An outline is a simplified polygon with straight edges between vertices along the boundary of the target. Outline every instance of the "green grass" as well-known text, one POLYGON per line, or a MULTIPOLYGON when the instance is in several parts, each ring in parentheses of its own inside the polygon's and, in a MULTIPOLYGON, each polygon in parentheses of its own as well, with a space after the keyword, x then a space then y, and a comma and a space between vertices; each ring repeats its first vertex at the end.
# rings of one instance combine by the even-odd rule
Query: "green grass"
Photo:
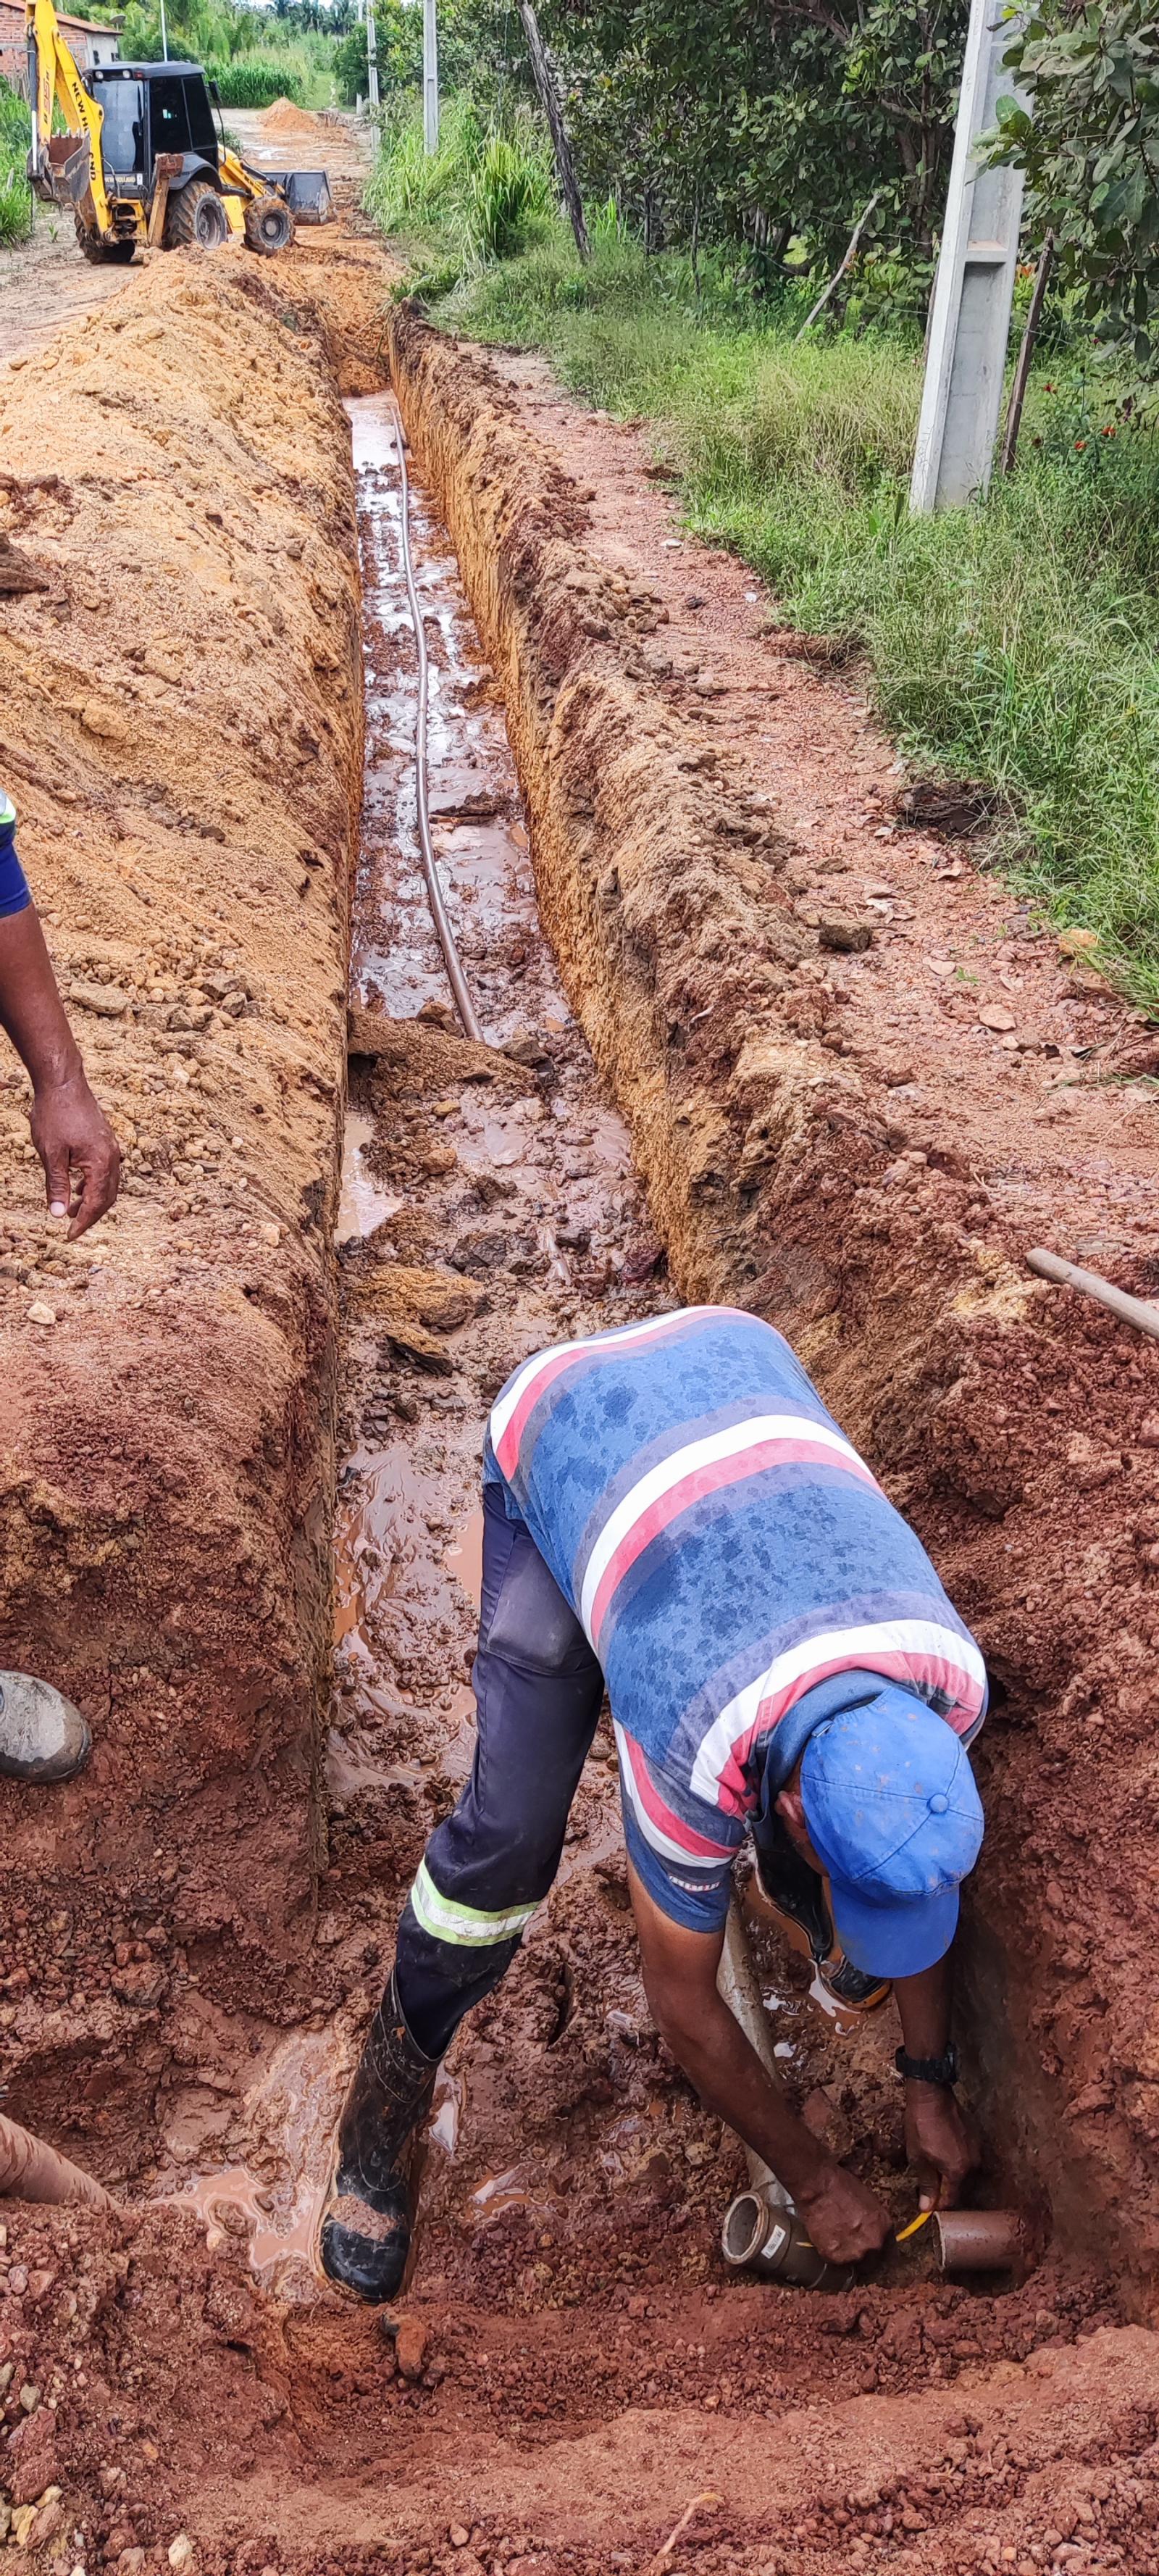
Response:
POLYGON ((209 61, 205 66, 207 75, 218 83, 223 108, 264 109, 283 96, 302 106, 306 98, 306 84, 301 74, 282 58, 274 60, 264 56, 238 56, 229 61, 209 61))
POLYGON ((550 199, 549 165, 541 145, 520 118, 509 133, 486 132, 470 100, 453 97, 443 108, 437 152, 425 154, 421 109, 408 100, 386 121, 381 144, 364 196, 364 205, 385 232, 403 238, 418 274, 410 283, 436 284, 440 292, 473 278, 482 266, 513 257, 547 228, 550 199))
POLYGON ((917 771, 982 782, 1003 800, 994 858, 1059 922, 1095 929, 1128 988, 1148 1006, 1159 1002, 1159 452, 1149 425, 1117 409, 1101 375, 1084 385, 1063 315, 1054 325, 1055 353, 1034 374, 1017 477, 996 480, 987 503, 927 520, 911 518, 905 503, 921 379, 921 349, 912 335, 872 327, 872 279, 858 289, 866 330, 817 332, 798 348, 792 338, 809 300, 800 287, 761 309, 721 264, 702 271, 698 299, 686 260, 646 260, 607 214, 596 223, 595 258, 585 274, 558 227, 521 257, 460 277, 436 313, 477 338, 544 347, 564 381, 595 406, 655 423, 657 446, 678 468, 689 527, 733 549, 768 581, 786 623, 863 643, 878 711, 917 771))
POLYGON ((27 108, 4 79, 0 77, 0 245, 26 241, 31 233, 32 199, 26 175, 26 158, 29 146, 30 127, 27 108))

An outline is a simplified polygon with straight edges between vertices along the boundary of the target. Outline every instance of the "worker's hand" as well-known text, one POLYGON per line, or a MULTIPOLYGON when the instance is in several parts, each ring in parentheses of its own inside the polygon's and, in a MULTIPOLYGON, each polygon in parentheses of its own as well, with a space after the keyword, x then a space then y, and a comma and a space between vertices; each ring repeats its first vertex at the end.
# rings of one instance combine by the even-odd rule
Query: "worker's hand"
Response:
POLYGON ((953 2208, 958 2202, 963 2184, 978 2163, 978 2141, 973 2125, 960 2107, 951 2089, 919 2083, 906 2083, 905 2130, 908 2159, 918 2170, 921 2209, 953 2208))
POLYGON ((875 2195, 843 2166, 825 2164, 814 2185, 795 2191, 796 2204, 815 2247, 830 2263, 849 2264, 880 2249, 890 2232, 890 2217, 875 2195))
POLYGON ((115 1137, 80 1068, 60 1081, 44 1084, 35 1091, 30 1123, 33 1142, 45 1170, 49 1211, 58 1216, 70 1215, 67 1240, 77 1239, 115 1202, 119 1186, 120 1156, 115 1137))

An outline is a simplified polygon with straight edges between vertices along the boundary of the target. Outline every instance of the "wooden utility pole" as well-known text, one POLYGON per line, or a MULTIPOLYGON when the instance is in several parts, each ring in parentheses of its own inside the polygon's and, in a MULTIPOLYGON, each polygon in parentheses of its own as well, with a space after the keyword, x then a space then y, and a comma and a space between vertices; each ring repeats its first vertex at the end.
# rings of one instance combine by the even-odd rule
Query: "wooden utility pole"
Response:
POLYGON ((1001 456, 1001 471, 1008 476, 1014 468, 1028 377, 1037 339, 1043 304, 1055 258, 1055 234, 1048 230, 1041 251, 1012 386, 1001 456))
POLYGON ((543 42, 532 0, 519 0, 519 8, 538 96, 550 130, 561 194, 569 217, 579 257, 585 263, 590 259, 590 244, 579 190, 565 127, 555 71, 543 42))
POLYGON ((429 156, 437 152, 439 139, 439 99, 436 0, 423 0, 423 101, 425 153, 429 156))

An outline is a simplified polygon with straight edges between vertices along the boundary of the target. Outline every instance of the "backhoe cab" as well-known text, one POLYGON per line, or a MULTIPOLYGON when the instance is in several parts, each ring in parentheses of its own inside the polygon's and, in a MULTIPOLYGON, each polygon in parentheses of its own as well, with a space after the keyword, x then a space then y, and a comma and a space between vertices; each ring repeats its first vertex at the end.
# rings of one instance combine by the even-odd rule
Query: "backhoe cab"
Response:
POLYGON ((294 216, 284 180, 272 181, 251 172, 227 147, 214 121, 210 87, 199 65, 169 61, 95 66, 82 75, 60 30, 52 0, 26 0, 32 133, 28 170, 35 194, 72 210, 79 247, 89 260, 128 262, 138 247, 217 246, 232 236, 242 236, 250 248, 268 254, 288 246, 294 235, 294 216), (52 134, 54 108, 59 111, 65 133, 52 134))

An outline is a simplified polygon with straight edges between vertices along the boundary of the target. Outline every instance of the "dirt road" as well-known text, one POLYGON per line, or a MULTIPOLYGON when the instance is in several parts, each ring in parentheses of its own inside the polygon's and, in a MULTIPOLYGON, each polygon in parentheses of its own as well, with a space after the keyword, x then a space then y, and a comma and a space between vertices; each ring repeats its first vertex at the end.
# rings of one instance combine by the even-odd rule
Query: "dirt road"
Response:
MULTIPOLYGON (((1147 1034, 1038 936, 964 850, 898 832, 890 761, 847 675, 822 675, 757 630, 770 608, 738 566, 687 545, 639 440, 578 412, 526 361, 485 364, 386 309, 390 265, 353 224, 273 264, 166 258, 0 392, 9 512, 50 583, 0 624, 0 760, 13 759, 35 876, 130 1156, 126 1202, 83 1266, 46 1247, 18 1109, 0 1139, 14 1215, 1 1265, 7 1661, 69 1655, 99 1740, 92 1775, 53 1807, 4 1804, 9 1903, 0 1966, 11 2103, 119 2188, 123 2214, 6 2212, 0 2263, 1 2481, 26 2566, 148 2576, 646 2576, 687 2509, 668 2576, 1159 2569, 1156 2337, 1143 2324, 1155 2192, 1148 1982, 1107 1970, 1145 1954, 1153 1914, 1145 1612, 1154 1362, 1101 1316, 1070 1315, 1021 1279, 1020 1226, 1079 1250, 1088 1225, 1127 1284, 1143 1284, 1152 1166, 1144 1085, 1109 1081, 1147 1034), (1035 2252, 1027 2277, 968 2290, 935 2277, 927 2230, 841 2299, 735 2284, 718 2261, 718 2226, 741 2160, 652 2034, 638 1976, 607 1734, 586 1769, 558 1881, 499 1996, 458 2037, 434 2103, 415 2271, 387 2329, 319 2285, 309 2248, 342 2083, 385 1975, 400 1895, 469 1764, 480 1424, 498 1383, 535 1344, 658 1310, 690 1293, 740 1298, 791 1330, 979 1625, 1000 1686, 989 1738, 992 1849, 973 1922, 962 2032, 990 2133, 984 2193, 1023 2199, 1035 2252), (390 337, 414 464, 419 585, 432 660, 432 802, 441 871, 489 1047, 458 1037, 420 885, 411 760, 415 661, 399 576, 397 467, 379 354, 390 337), (326 1542, 337 1483, 336 1657, 324 1744, 310 1721, 331 1627, 326 1542), (27 1307, 54 1298, 51 1342, 27 1307)), ((767 1932, 757 1948, 786 2077, 810 2120, 885 2193, 899 2225, 913 2211, 887 2017, 845 2032, 817 2010, 804 1968, 767 1932)))

